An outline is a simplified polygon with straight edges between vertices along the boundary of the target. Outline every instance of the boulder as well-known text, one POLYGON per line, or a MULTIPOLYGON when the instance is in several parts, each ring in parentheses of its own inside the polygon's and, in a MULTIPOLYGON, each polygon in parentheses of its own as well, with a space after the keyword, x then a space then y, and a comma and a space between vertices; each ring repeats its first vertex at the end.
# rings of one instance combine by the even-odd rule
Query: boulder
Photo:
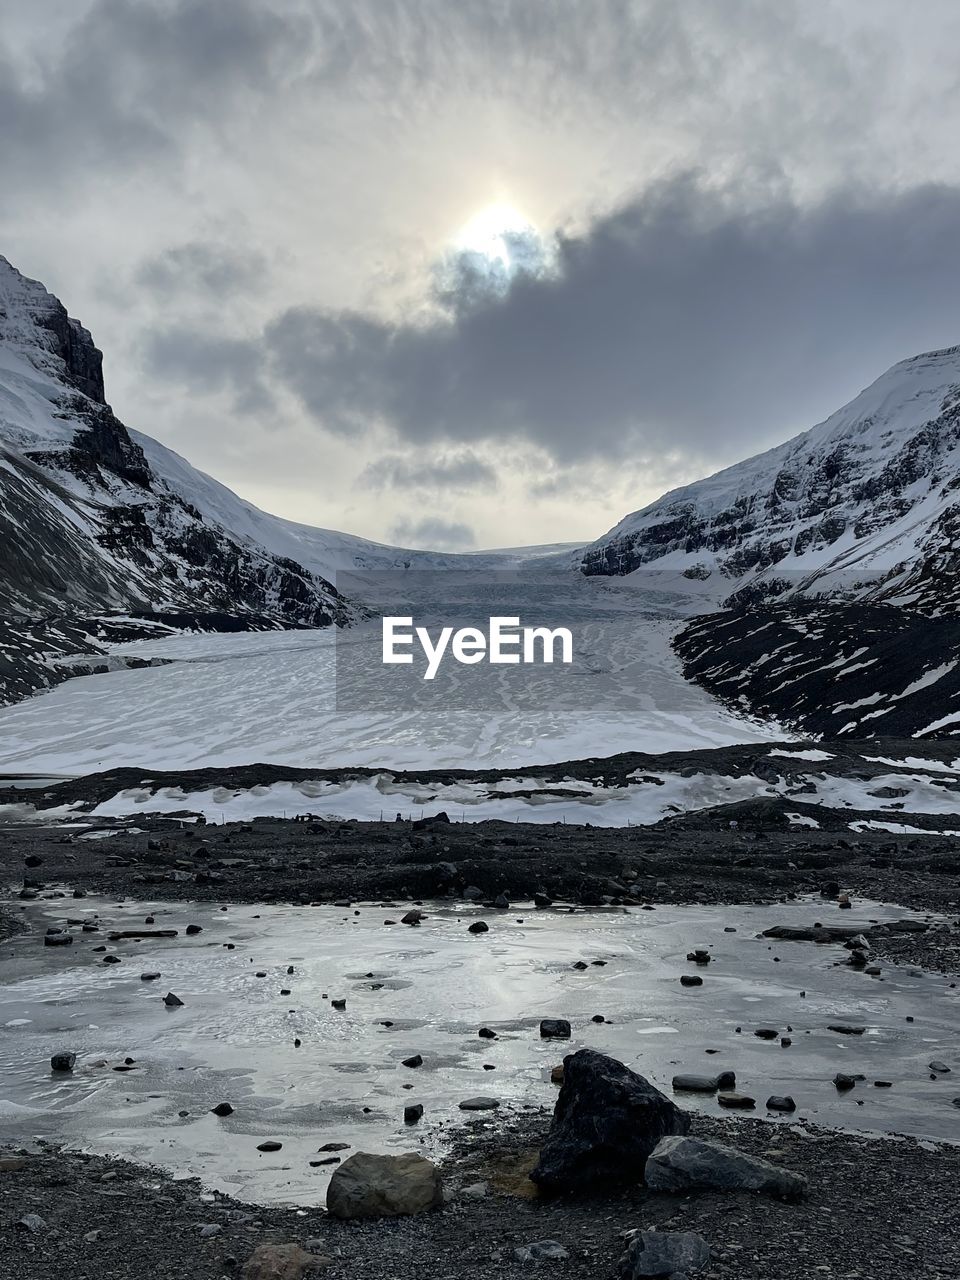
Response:
POLYGON ((634 1237, 625 1253, 620 1257, 618 1275, 621 1280, 638 1280, 642 1277, 688 1276, 705 1268, 710 1262, 710 1248, 702 1236, 689 1232, 674 1232, 642 1231, 634 1237))
POLYGON ((663 1139, 654 1150, 646 1163, 645 1182, 651 1190, 671 1192, 686 1192, 699 1190, 746 1191, 766 1194, 785 1199, 797 1199, 804 1194, 807 1184, 804 1178, 763 1159, 746 1154, 724 1145, 686 1136, 671 1136, 663 1139))
POLYGON ((326 1265, 327 1259, 308 1253, 295 1243, 263 1244, 257 1247, 244 1266, 242 1273, 242 1280, 300 1280, 304 1274, 326 1265))
POLYGON ((72 1071, 76 1061, 76 1054, 69 1051, 61 1051, 52 1055, 50 1062, 51 1070, 55 1072, 68 1072, 72 1071))
POLYGON ((395 1156, 356 1152, 334 1171, 327 1193, 327 1210, 339 1219, 364 1219, 415 1214, 439 1205, 442 1201, 442 1188, 439 1170, 433 1163, 420 1155, 412 1153, 395 1156))
POLYGON ((540 1023, 540 1034, 541 1038, 562 1038, 569 1039, 571 1034, 571 1027, 569 1021, 562 1019, 543 1019, 540 1023))
POLYGON ((593 1050, 582 1050, 564 1058, 564 1080, 557 1099, 552 1124, 530 1179, 549 1190, 585 1190, 603 1182, 632 1182, 640 1179, 647 1157, 665 1135, 686 1133, 690 1125, 687 1115, 643 1077, 616 1060, 593 1050))

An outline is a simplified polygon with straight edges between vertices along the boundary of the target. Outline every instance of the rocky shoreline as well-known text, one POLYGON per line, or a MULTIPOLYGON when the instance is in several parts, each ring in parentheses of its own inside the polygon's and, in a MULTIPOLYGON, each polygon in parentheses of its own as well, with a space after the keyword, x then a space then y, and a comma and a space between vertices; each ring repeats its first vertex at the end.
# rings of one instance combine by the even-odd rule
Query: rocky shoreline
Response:
POLYGON ((702 1192, 680 1195, 649 1191, 638 1185, 594 1194, 539 1196, 527 1176, 549 1125, 549 1115, 541 1112, 471 1121, 456 1133, 441 1167, 445 1198, 442 1207, 412 1217, 343 1223, 317 1207, 282 1209, 245 1204, 204 1190, 196 1181, 175 1181, 157 1169, 45 1147, 19 1153, 7 1151, 0 1160, 0 1278, 42 1280, 124 1280, 148 1274, 159 1280, 211 1280, 239 1276, 246 1261, 262 1243, 295 1243, 306 1252, 328 1260, 316 1274, 347 1280, 408 1280, 425 1275, 447 1280, 478 1276, 554 1275, 565 1280, 589 1280, 616 1275, 627 1234, 640 1228, 699 1233, 709 1242, 713 1256, 702 1280, 806 1280, 816 1275, 857 1280, 900 1280, 905 1274, 948 1280, 960 1273, 960 1206, 954 1193, 960 1174, 960 1148, 906 1139, 873 1139, 800 1125, 692 1117, 692 1133, 777 1162, 808 1180, 806 1196, 789 1202, 742 1192, 702 1192), (548 1239, 559 1244, 568 1256, 521 1262, 514 1251, 548 1239), (42 1221, 33 1227, 17 1225, 32 1214, 42 1221))
POLYGON ((952 838, 868 832, 849 838, 828 831, 702 828, 689 814, 683 823, 654 827, 607 828, 504 823, 308 821, 270 819, 203 827, 158 819, 142 821, 137 829, 94 839, 96 822, 82 832, 29 825, 3 827, 0 842, 0 879, 12 892, 4 913, 10 922, 20 915, 18 896, 29 899, 51 889, 69 894, 104 893, 152 899, 306 904, 399 898, 425 901, 474 894, 482 901, 531 901, 537 893, 558 902, 595 906, 607 903, 632 905, 771 903, 799 896, 824 894, 824 923, 844 923, 838 895, 897 904, 933 919, 928 930, 873 939, 877 957, 954 976, 960 975, 960 858, 952 838))

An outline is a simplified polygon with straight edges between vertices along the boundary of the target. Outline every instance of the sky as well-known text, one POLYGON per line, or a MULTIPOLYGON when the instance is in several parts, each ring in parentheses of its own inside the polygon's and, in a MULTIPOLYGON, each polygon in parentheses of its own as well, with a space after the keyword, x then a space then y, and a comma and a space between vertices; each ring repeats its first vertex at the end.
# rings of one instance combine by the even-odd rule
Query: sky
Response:
POLYGON ((38 0, 6 6, 0 36, 0 251, 27 275, 41 279, 92 332, 103 353, 108 398, 119 416, 272 513, 386 542, 451 550, 591 540, 664 492, 771 446, 822 420, 900 358, 960 342, 960 8, 951 0, 684 0, 75 0, 38 0))

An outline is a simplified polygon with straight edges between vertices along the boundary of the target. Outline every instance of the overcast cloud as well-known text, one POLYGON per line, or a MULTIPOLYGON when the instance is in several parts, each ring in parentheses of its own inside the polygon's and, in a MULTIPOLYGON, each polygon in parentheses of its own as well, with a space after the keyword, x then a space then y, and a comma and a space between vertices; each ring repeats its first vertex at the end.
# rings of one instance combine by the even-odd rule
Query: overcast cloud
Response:
POLYGON ((109 399, 128 424, 156 436, 263 507, 326 527, 446 547, 588 539, 668 488, 788 437, 830 413, 897 359, 960 340, 960 165, 956 144, 960 16, 950 0, 926 0, 918 13, 888 0, 689 0, 597 0, 353 0, 37 0, 6 15, 0 34, 0 252, 59 294, 103 346, 109 399), (515 276, 458 240, 458 229, 490 204, 509 204, 534 227, 511 242, 515 276))

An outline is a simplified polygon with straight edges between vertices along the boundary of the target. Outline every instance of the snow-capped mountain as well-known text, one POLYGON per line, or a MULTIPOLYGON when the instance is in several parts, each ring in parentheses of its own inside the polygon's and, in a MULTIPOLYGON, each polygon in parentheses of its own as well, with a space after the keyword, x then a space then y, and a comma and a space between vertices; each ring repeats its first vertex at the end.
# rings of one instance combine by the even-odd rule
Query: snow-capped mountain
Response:
POLYGON ((419 556, 345 535, 293 524, 258 510, 154 440, 124 427, 105 400, 101 355, 88 331, 40 283, 26 278, 0 256, 0 564, 0 613, 29 616, 78 614, 106 610, 216 611, 264 616, 291 625, 323 626, 348 620, 352 611, 330 581, 339 569, 404 567, 419 556))
POLYGON ((852 594, 934 612, 955 607, 960 595, 960 346, 915 356, 896 365, 825 422, 771 450, 667 495, 624 520, 582 553, 581 568, 588 574, 628 574, 640 569, 670 570, 700 584, 717 603, 756 584, 760 595, 788 592, 852 594))

